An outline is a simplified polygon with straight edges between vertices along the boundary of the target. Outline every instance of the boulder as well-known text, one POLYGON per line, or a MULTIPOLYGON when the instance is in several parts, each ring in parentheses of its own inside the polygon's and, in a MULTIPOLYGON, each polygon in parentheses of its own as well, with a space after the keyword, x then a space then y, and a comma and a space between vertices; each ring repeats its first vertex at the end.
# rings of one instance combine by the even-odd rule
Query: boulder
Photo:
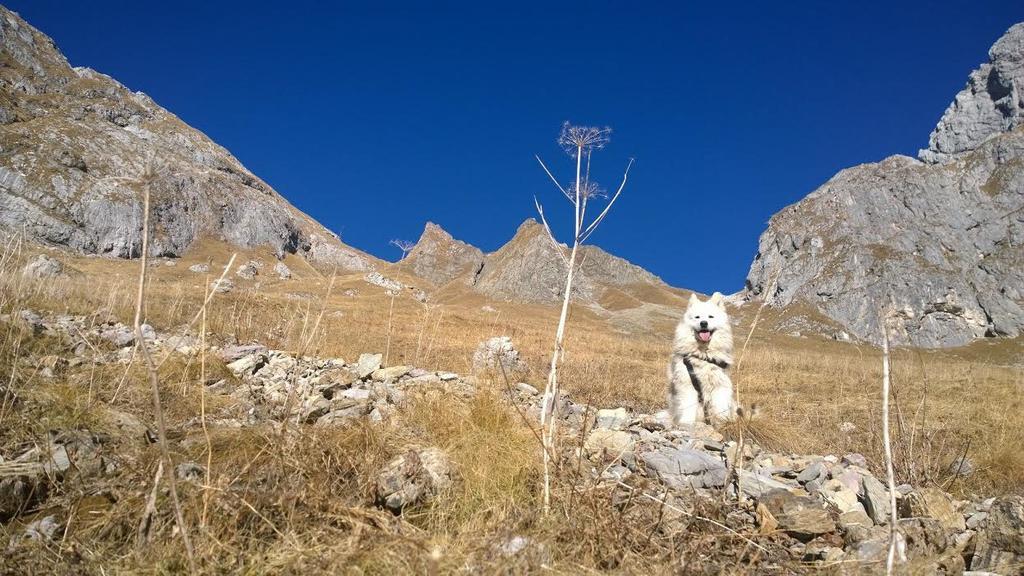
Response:
POLYGON ((292 275, 290 268, 282 262, 277 262, 274 267, 274 271, 280 279, 290 279, 292 275))
POLYGON ((1019 574, 1024 572, 1024 496, 1008 496, 994 500, 988 512, 988 516, 978 527, 975 549, 970 566, 971 570, 981 570, 1003 574, 1019 574))
POLYGON ((235 287, 234 283, 228 278, 214 280, 210 285, 210 288, 214 293, 223 294, 233 291, 235 287))
POLYGON ((472 361, 472 369, 475 374, 490 369, 499 371, 503 368, 509 376, 522 374, 526 370, 526 366, 519 353, 508 336, 497 336, 480 343, 474 353, 472 361))
POLYGON ((670 487, 678 489, 719 488, 724 486, 728 475, 727 468, 722 460, 702 451, 670 446, 660 446, 657 450, 643 453, 641 458, 649 472, 670 487))
POLYGON ((389 462, 376 476, 375 485, 375 493, 378 504, 397 514, 413 505, 428 502, 452 485, 452 470, 446 454, 438 448, 429 448, 413 448, 389 462))
POLYGON ((254 261, 249 261, 239 266, 236 271, 236 276, 237 276, 243 279, 250 280, 254 279, 259 273, 260 266, 254 261))
POLYGON ((355 371, 356 375, 361 379, 366 378, 381 367, 381 362, 383 358, 383 354, 378 354, 363 353, 359 357, 355 371))
POLYGON ((53 278, 61 275, 64 271, 64 267, 61 262, 51 257, 44 254, 40 254, 23 267, 23 275, 30 278, 37 279, 53 278))
POLYGON ((808 541, 818 536, 832 533, 836 530, 836 526, 825 509, 820 502, 810 496, 798 496, 786 490, 779 489, 766 492, 758 498, 758 502, 768 510, 778 523, 779 529, 800 540, 808 541))
POLYGON ((614 430, 623 430, 629 422, 629 416, 625 408, 617 408, 615 409, 601 409, 597 411, 595 423, 595 428, 614 430))
POLYGON ((861 491, 859 495, 860 499, 864 506, 865 510, 875 524, 889 524, 891 513, 891 503, 888 490, 883 483, 872 476, 868 475, 863 477, 861 491))
POLYGON ((596 429, 589 433, 584 443, 584 449, 586 453, 612 459, 619 458, 627 452, 631 452, 635 445, 635 441, 631 433, 620 430, 596 429))
POLYGON ((898 503, 900 516, 905 518, 920 517, 935 519, 946 530, 952 532, 963 532, 966 528, 964 516, 956 509, 950 496, 939 489, 930 487, 916 490, 903 497, 898 503))
POLYGON ((395 380, 409 373, 413 368, 409 366, 392 366, 385 368, 381 368, 374 370, 371 374, 371 378, 376 381, 382 381, 395 380))

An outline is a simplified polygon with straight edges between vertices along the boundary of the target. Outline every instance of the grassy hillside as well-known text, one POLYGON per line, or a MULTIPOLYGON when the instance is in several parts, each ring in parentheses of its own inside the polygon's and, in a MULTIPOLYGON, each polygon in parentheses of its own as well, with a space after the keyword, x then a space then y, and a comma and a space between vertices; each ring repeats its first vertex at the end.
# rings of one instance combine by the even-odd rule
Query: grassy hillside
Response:
MULTIPOLYGON (((176 461, 210 461, 209 484, 179 483, 201 566, 205 571, 247 574, 322 571, 389 573, 395 570, 436 573, 474 569, 522 571, 544 565, 556 572, 670 572, 681 565, 693 572, 717 572, 742 557, 752 571, 810 570, 798 564, 785 566, 704 524, 664 526, 665 509, 651 502, 625 506, 604 489, 590 489, 580 461, 562 466, 556 482, 556 513, 545 517, 538 512, 540 455, 530 427, 502 398, 506 384, 492 374, 478 374, 481 393, 470 399, 425 392, 384 425, 362 424, 339 428, 299 426, 286 433, 274 421, 255 427, 210 426, 208 439, 198 420, 229 421, 240 409, 231 396, 204 394, 202 382, 234 378, 218 358, 173 356, 160 367, 160 380, 176 461), (410 444, 442 446, 458 468, 460 481, 446 498, 398 517, 366 505, 372 498, 372 473, 410 444), (499 546, 515 534, 542 543, 525 556, 503 554, 499 546)), ((29 565, 46 572, 69 565, 83 573, 170 573, 182 570, 184 559, 166 494, 159 493, 152 540, 140 547, 135 540, 160 453, 127 432, 154 421, 145 374, 140 364, 74 364, 47 379, 40 370, 49 355, 70 356, 69 343, 32 334, 10 317, 0 323, 0 370, 4 402, 0 414, 0 456, 8 459, 54 430, 86 429, 108 435, 119 462, 118 473, 93 483, 66 482, 47 499, 47 509, 0 527, 5 538, 26 522, 58 509, 69 518, 65 530, 51 545, 3 555, 4 571, 15 573, 29 565)), ((209 343, 255 342, 309 356, 354 359, 364 352, 382 352, 385 365, 404 364, 468 374, 476 344, 493 335, 510 335, 530 368, 520 379, 541 388, 558 310, 542 306, 492 302, 450 286, 423 303, 407 288, 394 297, 356 275, 331 276, 289 256, 292 279, 278 279, 271 253, 239 253, 235 266, 255 258, 268 263, 253 281, 230 275, 236 289, 213 298, 205 323, 209 343)), ((894 355, 896 480, 940 487, 964 496, 1024 493, 1022 399, 1024 344, 1019 341, 981 341, 967 348, 938 351, 897 350, 894 355), (965 478, 950 471, 950 463, 966 453, 976 471, 965 478)), ((864 454, 871 469, 880 473, 880 352, 869 346, 778 333, 797 312, 765 310, 733 375, 743 404, 757 404, 760 414, 745 432, 765 448, 798 454, 864 454)), ((684 306, 686 294, 666 288, 657 294, 609 294, 610 310, 577 306, 571 312, 562 385, 575 400, 597 407, 625 406, 653 414, 665 403, 665 367, 673 324, 663 311, 684 306), (636 314, 646 306, 662 306, 650 314, 636 314)), ((41 281, 25 278, 19 271, 40 249, 11 240, 0 258, 0 315, 24 309, 87 316, 87 322, 131 321, 138 262, 49 254, 65 263, 66 275, 41 281)), ((181 334, 200 309, 206 288, 233 254, 225 245, 208 241, 178 261, 152 263, 145 319, 162 333, 181 334), (197 263, 212 264, 208 274, 188 270, 197 263)), ((734 310, 738 346, 742 346, 758 309, 751 303, 734 310)), ((430 293, 435 288, 420 280, 385 270, 384 274, 430 293)), ((105 352, 105 343, 83 339, 85 345, 105 352)), ((199 337, 198 322, 188 332, 199 337)))

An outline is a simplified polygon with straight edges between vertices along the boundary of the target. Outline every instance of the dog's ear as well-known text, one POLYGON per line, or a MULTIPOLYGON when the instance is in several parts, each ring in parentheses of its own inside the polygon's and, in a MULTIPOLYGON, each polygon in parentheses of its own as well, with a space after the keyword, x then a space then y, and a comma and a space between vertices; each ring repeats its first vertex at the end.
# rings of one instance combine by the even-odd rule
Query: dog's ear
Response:
POLYGON ((691 293, 688 304, 690 306, 694 306, 699 305, 700 301, 697 296, 696 293, 691 293))
POLYGON ((711 303, 717 306, 721 306, 725 297, 719 292, 714 292, 709 301, 711 303))

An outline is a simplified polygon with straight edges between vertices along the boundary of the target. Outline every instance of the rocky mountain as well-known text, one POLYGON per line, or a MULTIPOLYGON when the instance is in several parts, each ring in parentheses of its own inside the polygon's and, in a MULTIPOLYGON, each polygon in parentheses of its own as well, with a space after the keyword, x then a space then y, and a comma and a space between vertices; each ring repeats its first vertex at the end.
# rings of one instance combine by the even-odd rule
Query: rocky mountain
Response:
POLYGON ((160 168, 151 186, 155 227, 150 246, 154 255, 177 256, 202 237, 211 237, 244 247, 268 246, 280 254, 297 252, 315 262, 355 271, 373 268, 374 259, 341 243, 338 237, 298 210, 225 150, 141 93, 133 92, 110 77, 88 68, 73 68, 52 41, 5 7, 0 9, 0 227, 48 244, 68 247, 79 252, 126 258, 139 255, 141 247, 141 192, 138 180, 151 156, 160 168))
MULTIPOLYGON (((548 237, 541 224, 529 218, 518 229, 514 237, 497 251, 487 255, 479 272, 471 281, 476 290, 494 299, 522 301, 536 303, 555 303, 561 300, 565 280, 566 264, 548 237)), ((592 300, 598 297, 602 288, 638 284, 665 285, 660 279, 642 268, 591 245, 585 245, 578 256, 581 262, 574 289, 578 298, 592 300)), ((567 256, 569 250, 563 245, 557 249, 567 256)))
POLYGON ((1024 329, 1024 96, 1024 24, 1016 24, 989 51, 989 61, 970 74, 967 86, 956 96, 931 135, 928 148, 914 158, 897 155, 884 160, 843 170, 807 197, 774 215, 762 236, 746 282, 747 295, 765 298, 770 305, 808 304, 864 340, 880 340, 879 313, 888 309, 897 341, 927 347, 957 346, 983 336, 1018 336, 1024 329))
POLYGON ((464 242, 454 239, 446 230, 429 221, 415 246, 401 262, 400 267, 407 269, 413 274, 426 279, 439 286, 447 283, 462 275, 479 271, 484 261, 484 253, 479 249, 464 242))

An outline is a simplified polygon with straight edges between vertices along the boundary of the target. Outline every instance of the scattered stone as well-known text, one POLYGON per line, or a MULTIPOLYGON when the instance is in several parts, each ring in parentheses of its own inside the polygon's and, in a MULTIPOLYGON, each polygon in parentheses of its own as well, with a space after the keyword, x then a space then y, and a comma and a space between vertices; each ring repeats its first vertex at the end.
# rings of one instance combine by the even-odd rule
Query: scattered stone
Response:
POLYGON ((250 261, 243 264, 238 267, 235 274, 239 277, 246 280, 252 280, 259 274, 259 267, 254 261, 250 261))
POLYGON ((759 529, 759 534, 770 534, 774 532, 778 529, 779 525, 778 521, 766 506, 762 503, 758 502, 755 507, 755 521, 759 529))
POLYGON ((280 279, 290 279, 292 275, 290 269, 287 265, 282 262, 277 262, 274 267, 274 272, 278 275, 280 279))
POLYGON ((811 463, 796 477, 797 481, 801 484, 806 484, 809 482, 822 478, 827 474, 828 470, 824 462, 819 460, 811 463))
POLYGON ((762 475, 748 470, 738 469, 737 474, 740 491, 748 497, 759 498, 770 492, 778 490, 787 491, 793 487, 769 476, 762 475))
POLYGON ((851 434, 857 430, 857 426, 854 423, 846 421, 847 422, 842 422, 839 426, 839 431, 844 434, 851 434))
POLYGON ((29 309, 23 309, 18 312, 17 318, 20 323, 31 331, 35 335, 39 335, 45 331, 45 325, 40 315, 29 309))
POLYGON ((228 364, 227 368, 237 376, 251 375, 267 364, 267 355, 259 353, 252 353, 228 364))
POLYGON ((818 540, 814 540, 806 545, 802 559, 806 562, 835 562, 843 558, 844 554, 842 549, 827 544, 818 540))
POLYGON ((376 476, 376 496, 378 503, 394 513, 398 514, 411 505, 428 502, 452 484, 451 469, 447 456, 440 449, 431 447, 422 449, 410 449, 404 454, 392 460, 376 476))
POLYGON ((538 389, 531 385, 525 382, 520 382, 515 385, 515 389, 520 392, 532 396, 536 396, 540 393, 538 389))
POLYGON ((857 492, 851 489, 838 479, 832 479, 825 482, 822 486, 820 493, 824 500, 828 503, 841 514, 852 510, 861 506, 858 500, 858 496, 857 492))
POLYGON ((840 527, 844 532, 848 532, 854 527, 859 527, 869 529, 873 527, 874 523, 862 507, 858 502, 858 505, 852 509, 839 515, 838 522, 840 527))
POLYGON ((589 433, 584 443, 584 448, 585 452, 591 455, 599 455, 606 459, 616 459, 621 457, 624 453, 632 451, 635 445, 635 441, 631 433, 619 430, 596 429, 589 433))
POLYGON ((917 490, 900 499, 898 504, 900 516, 904 518, 912 518, 919 517, 936 519, 945 530, 960 532, 964 531, 966 527, 963 515, 957 511, 950 497, 939 489, 930 487, 917 490))
POLYGON ((642 453, 641 458, 649 471, 653 471, 655 476, 662 480, 668 486, 679 489, 712 488, 719 488, 725 485, 728 473, 724 462, 702 451, 668 446, 663 446, 654 451, 642 453))
POLYGON ((404 289, 405 286, 400 282, 384 276, 378 272, 372 272, 364 276, 364 280, 369 284, 381 287, 388 291, 397 293, 404 289))
POLYGON ((510 337, 505 336, 491 337, 479 345, 474 353, 472 362, 473 372, 478 373, 490 369, 500 370, 502 365, 507 375, 520 374, 526 371, 525 361, 521 360, 519 352, 515 348, 510 337))
POLYGON ((948 467, 949 474, 950 474, 956 477, 966 477, 972 475, 975 471, 975 466, 972 460, 965 455, 954 460, 948 467))
POLYGON ((205 468, 194 462, 186 462, 177 465, 175 470, 176 472, 176 476, 179 480, 191 482, 200 482, 204 477, 206 472, 205 468))
POLYGON ((383 354, 376 354, 364 353, 359 356, 355 372, 360 379, 366 378, 381 367, 381 362, 383 358, 383 354))
POLYGON ((211 290, 215 293, 221 294, 228 293, 234 290, 235 286, 233 282, 228 278, 214 280, 210 285, 211 290))
POLYGON ((891 510, 891 504, 888 490, 883 483, 870 475, 863 477, 861 491, 859 495, 866 512, 875 524, 888 524, 890 520, 891 510))
POLYGON ((250 344, 246 345, 230 345, 225 347, 220 350, 219 354, 222 360, 229 363, 233 362, 245 356, 254 355, 265 355, 268 351, 265 346, 258 344, 250 344))
POLYGON ((854 466, 865 469, 867 468, 867 463, 866 459, 863 455, 855 453, 843 455, 840 463, 845 466, 854 466))
POLYGON ((779 528, 794 537, 803 541, 808 541, 820 535, 832 533, 837 528, 828 513, 817 500, 809 496, 798 496, 791 493, 787 490, 773 490, 762 495, 759 500, 778 522, 779 528))
POLYGON ((199 263, 190 266, 189 269, 191 272, 204 274, 210 272, 210 265, 203 263, 199 263))
POLYGON ((395 380, 409 373, 413 368, 409 366, 393 366, 386 368, 380 368, 375 370, 371 373, 371 377, 373 380, 380 381, 395 380))
POLYGON ((514 556, 525 550, 530 543, 530 540, 526 537, 517 535, 508 539, 498 548, 502 556, 509 557, 514 556))
POLYGON ((22 544, 29 541, 42 542, 47 542, 52 540, 59 527, 54 515, 48 515, 26 525, 22 533, 12 536, 9 543, 9 550, 13 550, 22 544))
POLYGON ((978 527, 975 549, 970 565, 971 570, 982 570, 1004 574, 1018 574, 1024 566, 1024 496, 1008 496, 994 500, 988 512, 990 516, 978 527))
POLYGON ((595 428, 613 430, 623 430, 629 422, 629 417, 625 408, 617 408, 615 409, 601 409, 597 411, 596 418, 595 428))
POLYGON ((109 342, 119 348, 124 348, 135 344, 135 332, 129 327, 122 324, 117 324, 101 331, 99 335, 100 338, 109 342))
POLYGON ((36 258, 29 262, 23 269, 23 275, 30 278, 37 279, 51 278, 59 276, 63 273, 64 269, 63 264, 57 260, 44 254, 39 254, 36 258))

